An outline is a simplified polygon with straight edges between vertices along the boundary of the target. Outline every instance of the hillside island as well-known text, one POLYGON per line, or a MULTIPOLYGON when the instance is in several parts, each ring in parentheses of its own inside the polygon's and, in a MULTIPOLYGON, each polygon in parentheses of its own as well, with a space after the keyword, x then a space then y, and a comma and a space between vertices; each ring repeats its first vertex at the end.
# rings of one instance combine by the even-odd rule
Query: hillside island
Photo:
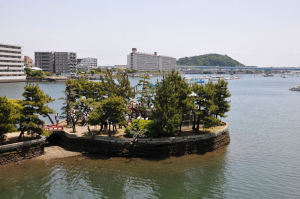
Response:
POLYGON ((225 117, 230 108, 229 100, 230 94, 225 80, 203 84, 188 84, 178 72, 172 71, 161 80, 154 85, 149 82, 149 76, 142 76, 135 88, 131 86, 126 72, 114 78, 109 69, 99 82, 91 81, 84 79, 71 79, 66 81, 65 95, 62 115, 53 117, 56 112, 47 105, 55 100, 42 91, 37 84, 29 84, 25 86, 23 95, 24 99, 9 99, 5 97, 0 97, 0 114, 0 118, 3 122, 0 126, 0 163, 4 164, 13 161, 27 158, 44 153, 44 143, 58 145, 68 150, 98 154, 103 156, 144 157, 164 157, 181 155, 193 153, 203 153, 217 149, 230 143, 228 125, 220 120, 225 117), (13 144, 10 132, 14 132, 19 135, 13 144), (48 119, 52 124, 44 124, 43 117, 48 119), (46 136, 47 140, 41 141, 41 137, 46 136), (34 147, 30 148, 32 142, 34 147), (34 140, 39 140, 38 144, 34 140), (29 151, 30 155, 25 154, 29 151))
POLYGON ((205 54, 203 55, 195 56, 180 58, 177 61, 177 65, 186 66, 233 66, 231 67, 238 66, 245 66, 245 65, 230 57, 226 55, 216 54, 205 54))

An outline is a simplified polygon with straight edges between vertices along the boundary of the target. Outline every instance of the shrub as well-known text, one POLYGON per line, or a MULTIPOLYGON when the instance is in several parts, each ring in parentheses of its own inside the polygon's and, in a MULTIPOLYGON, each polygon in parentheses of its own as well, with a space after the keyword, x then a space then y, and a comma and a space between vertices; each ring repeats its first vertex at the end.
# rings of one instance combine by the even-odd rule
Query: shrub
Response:
POLYGON ((53 131, 51 131, 43 130, 42 133, 42 135, 46 137, 47 138, 48 138, 52 135, 53 131))
POLYGON ((127 128, 126 126, 125 132, 128 137, 157 137, 157 134, 154 128, 154 121, 152 120, 135 119, 127 128))

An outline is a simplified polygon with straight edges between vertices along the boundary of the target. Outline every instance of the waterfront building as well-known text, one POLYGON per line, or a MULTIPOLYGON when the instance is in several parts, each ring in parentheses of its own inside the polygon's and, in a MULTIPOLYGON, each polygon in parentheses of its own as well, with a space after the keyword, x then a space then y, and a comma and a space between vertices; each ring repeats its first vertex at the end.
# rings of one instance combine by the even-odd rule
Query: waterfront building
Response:
POLYGON ((33 66, 33 60, 28 56, 24 56, 24 65, 25 67, 29 67, 32 68, 33 66))
POLYGON ((75 73, 76 71, 76 63, 77 65, 76 53, 72 52, 56 52, 54 53, 55 61, 54 65, 55 69, 55 73, 61 75, 66 75, 71 73, 75 73))
POLYGON ((6 44, 1 44, 0 42, 0 81, 4 82, 9 81, 25 81, 26 77, 24 73, 24 65, 22 57, 22 48, 23 47, 14 45, 6 44))
POLYGON ((88 71, 92 69, 96 69, 98 68, 97 63, 97 58, 88 58, 90 57, 86 58, 77 59, 77 69, 82 70, 86 70, 88 71))
POLYGON ((150 54, 138 52, 136 48, 132 48, 132 52, 127 56, 127 67, 138 71, 168 71, 175 70, 176 66, 176 58, 165 56, 157 55, 157 52, 154 52, 154 54, 150 54))
POLYGON ((77 61, 76 58, 76 53, 70 52, 35 52, 35 66, 42 69, 44 71, 54 73, 60 75, 64 74, 68 74, 74 72, 77 61))
POLYGON ((35 52, 35 67, 41 68, 44 71, 48 72, 55 73, 54 60, 54 52, 35 52))

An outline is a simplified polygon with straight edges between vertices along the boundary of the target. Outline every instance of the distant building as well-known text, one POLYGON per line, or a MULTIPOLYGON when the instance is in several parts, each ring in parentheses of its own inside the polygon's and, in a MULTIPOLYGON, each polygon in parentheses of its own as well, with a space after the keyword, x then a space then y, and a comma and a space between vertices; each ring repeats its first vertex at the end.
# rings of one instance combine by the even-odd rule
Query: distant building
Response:
POLYGON ((54 60, 54 52, 35 52, 35 67, 41 68, 44 71, 48 72, 55 73, 54 60))
POLYGON ((132 52, 127 56, 127 67, 138 71, 168 71, 175 70, 176 66, 176 58, 165 56, 163 56, 159 55, 159 57, 155 51, 154 54, 150 54, 138 52, 136 48, 132 48, 132 52))
POLYGON ((24 65, 25 67, 29 67, 32 68, 33 66, 33 60, 28 56, 24 56, 24 65))
POLYGON ((97 58, 80 58, 82 59, 77 59, 77 69, 82 70, 87 70, 89 71, 91 69, 96 69, 98 68, 97 63, 97 58))
POLYGON ((40 68, 44 71, 45 71, 61 75, 62 74, 68 74, 74 72, 76 65, 77 62, 76 57, 76 53, 70 52, 35 52, 35 66, 40 68))
POLYGON ((24 73, 24 65, 22 57, 22 50, 21 46, 18 46, 6 44, 0 44, 0 81, 4 82, 5 81, 22 81, 26 80, 26 77, 24 73))
POLYGON ((77 53, 71 52, 57 52, 53 53, 55 54, 55 73, 60 75, 63 74, 67 74, 71 73, 76 72, 76 68, 75 68, 77 63, 76 54, 77 53))

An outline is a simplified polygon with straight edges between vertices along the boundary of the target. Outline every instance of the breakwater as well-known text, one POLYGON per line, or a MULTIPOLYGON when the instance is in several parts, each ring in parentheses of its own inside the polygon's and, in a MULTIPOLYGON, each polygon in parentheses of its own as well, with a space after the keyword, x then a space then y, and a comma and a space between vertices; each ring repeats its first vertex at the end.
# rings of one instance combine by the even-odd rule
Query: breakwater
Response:
POLYGON ((178 156, 188 154, 202 154, 206 152, 214 150, 229 144, 230 140, 228 125, 225 125, 222 129, 216 132, 196 135, 179 136, 175 137, 151 138, 140 138, 136 139, 130 138, 110 137, 104 136, 94 136, 93 138, 77 137, 76 134, 67 133, 62 131, 53 133, 49 140, 53 143, 72 151, 76 151, 97 154, 107 157, 131 157, 154 158, 173 156, 178 156))
POLYGON ((8 163, 20 161, 25 159, 29 159, 35 157, 36 157, 44 153, 44 147, 45 141, 44 137, 39 139, 21 142, 10 144, 0 146, 0 165, 3 165, 8 163))

